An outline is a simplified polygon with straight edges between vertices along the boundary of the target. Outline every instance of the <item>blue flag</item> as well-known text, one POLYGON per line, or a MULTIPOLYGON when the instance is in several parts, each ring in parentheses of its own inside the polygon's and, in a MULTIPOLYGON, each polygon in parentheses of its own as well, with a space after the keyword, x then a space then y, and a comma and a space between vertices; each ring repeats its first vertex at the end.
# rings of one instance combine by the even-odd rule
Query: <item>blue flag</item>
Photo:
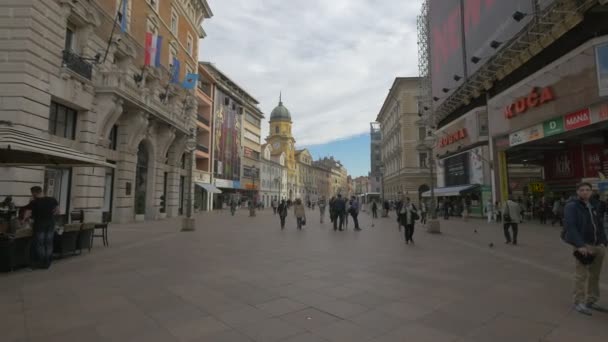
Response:
POLYGON ((127 4, 128 0, 122 0, 121 4, 121 8, 119 9, 120 17, 120 23, 122 33, 127 31, 127 4))
POLYGON ((171 78, 170 82, 179 84, 180 82, 179 78, 180 70, 180 64, 179 60, 174 57, 173 58, 173 64, 171 70, 171 78))
POLYGON ((182 83, 183 88, 188 89, 194 89, 198 80, 199 76, 198 74, 188 73, 182 83))

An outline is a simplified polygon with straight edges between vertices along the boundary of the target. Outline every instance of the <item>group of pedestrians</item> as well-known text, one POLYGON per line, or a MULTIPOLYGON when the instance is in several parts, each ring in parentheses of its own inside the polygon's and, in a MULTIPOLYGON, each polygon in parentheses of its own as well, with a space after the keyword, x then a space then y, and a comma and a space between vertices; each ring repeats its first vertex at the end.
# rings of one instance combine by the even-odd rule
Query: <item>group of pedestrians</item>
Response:
MULTIPOLYGON (((358 216, 360 211, 360 205, 358 199, 353 195, 350 200, 343 199, 341 194, 338 194, 337 197, 332 197, 329 201, 330 220, 333 224, 334 231, 342 231, 348 228, 348 218, 349 214, 353 218, 354 228, 357 232, 361 230, 358 220, 358 216)), ((323 215, 321 220, 323 220, 323 215)))

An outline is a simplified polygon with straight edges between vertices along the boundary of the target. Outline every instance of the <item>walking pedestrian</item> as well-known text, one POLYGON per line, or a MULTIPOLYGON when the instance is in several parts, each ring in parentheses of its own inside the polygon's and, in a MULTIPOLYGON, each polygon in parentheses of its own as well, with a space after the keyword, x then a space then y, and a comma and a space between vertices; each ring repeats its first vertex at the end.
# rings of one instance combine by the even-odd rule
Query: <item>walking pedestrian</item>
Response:
POLYGON ((608 243, 605 231, 601 227, 601 221, 597 207, 590 201, 592 188, 590 183, 580 183, 577 187, 577 198, 571 200, 565 205, 563 239, 575 248, 574 254, 576 258, 574 298, 574 305, 577 312, 587 315, 592 315, 592 310, 605 312, 608 311, 597 304, 600 298, 599 280, 603 261, 608 243))
POLYGON ((334 200, 333 205, 334 216, 335 215, 333 222, 334 226, 334 231, 338 230, 343 231, 345 208, 346 205, 344 200, 342 198, 341 194, 338 194, 337 198, 334 200))
POLYGON ((234 216, 237 208, 237 204, 235 200, 233 199, 232 199, 229 204, 230 206, 231 215, 234 216))
POLYGON ((295 202, 294 209, 294 215, 296 218, 297 223, 297 227, 300 231, 302 228, 302 226, 306 224, 305 210, 305 206, 303 205, 302 200, 298 198, 295 202))
POLYGON ((427 220, 427 205, 425 201, 424 200, 420 202, 421 223, 424 224, 426 224, 427 220))
POLYGON ((345 229, 348 229, 349 218, 351 205, 352 201, 347 198, 344 199, 345 205, 344 220, 345 226, 344 224, 345 229))
POLYGON ((486 202, 486 207, 485 207, 487 218, 487 223, 489 223, 493 222, 494 218, 494 207, 491 199, 488 199, 486 202))
POLYGON ((335 216, 334 207, 335 198, 336 197, 332 196, 329 201, 328 206, 329 204, 329 209, 330 221, 333 223, 335 219, 335 216))
POLYGON ((537 206, 537 210, 540 223, 541 224, 546 224, 547 218, 547 204, 544 196, 542 196, 538 202, 537 206))
POLYGON ((375 200, 373 200, 371 208, 372 214, 372 218, 378 218, 377 212, 378 208, 377 203, 375 200))
POLYGON ((28 205, 24 207, 25 210, 24 221, 31 217, 34 221, 32 226, 33 230, 31 249, 32 258, 31 263, 31 268, 37 268, 48 269, 52 263, 53 241, 55 230, 55 221, 54 216, 59 214, 59 206, 58 202, 55 198, 44 196, 41 186, 35 186, 30 189, 33 198, 28 205))
POLYGON ((324 223, 324 219, 326 207, 326 203, 324 195, 318 202, 319 209, 320 213, 320 223, 324 223))
POLYGON ((414 204, 411 202, 409 197, 404 197, 399 203, 397 210, 400 224, 404 226, 404 235, 406 244, 414 243, 413 238, 415 221, 418 219, 418 212, 414 204))
POLYGON ((275 199, 273 199, 271 205, 273 210, 273 214, 276 215, 277 213, 277 200, 275 199))
POLYGON ((449 220, 450 212, 450 201, 446 198, 443 203, 444 218, 445 220, 449 220))
POLYGON ((358 216, 360 208, 359 202, 355 196, 352 196, 351 199, 350 213, 353 218, 354 226, 355 224, 354 230, 359 231, 362 229, 359 227, 358 216))
POLYGON ((390 208, 390 205, 388 200, 385 200, 383 204, 383 209, 384 209, 383 213, 383 217, 388 217, 390 208))
POLYGON ((563 217, 565 202, 565 197, 562 196, 560 199, 556 199, 553 204, 552 213, 553 211, 552 227, 557 222, 559 222, 560 226, 563 226, 563 217))
POLYGON ((288 210, 288 206, 285 200, 282 200, 280 204, 278 206, 277 211, 280 218, 281 229, 283 230, 285 227, 285 221, 287 214, 288 210))
POLYGON ((519 204, 513 200, 513 196, 509 196, 509 198, 503 207, 502 213, 503 217, 503 228, 506 241, 504 243, 509 244, 517 245, 518 231, 518 225, 521 221, 521 208, 519 204), (509 228, 511 228, 513 232, 513 238, 510 233, 509 228))

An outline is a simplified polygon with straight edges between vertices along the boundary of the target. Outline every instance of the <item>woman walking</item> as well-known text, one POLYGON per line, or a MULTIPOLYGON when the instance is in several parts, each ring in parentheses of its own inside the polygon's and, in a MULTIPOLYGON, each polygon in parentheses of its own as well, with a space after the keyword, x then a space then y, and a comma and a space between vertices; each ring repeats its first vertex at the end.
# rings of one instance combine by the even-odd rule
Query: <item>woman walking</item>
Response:
POLYGON ((302 203, 301 199, 296 199, 294 207, 294 216, 296 217, 297 221, 297 227, 300 231, 301 230, 303 225, 305 225, 305 219, 306 221, 305 214, 305 208, 303 204, 302 203))
POLYGON ((282 200, 277 209, 277 211, 279 215, 281 227, 281 229, 282 231, 285 227, 285 221, 287 214, 287 204, 285 200, 282 200))
POLYGON ((319 209, 320 213, 320 223, 324 223, 324 219, 326 207, 326 204, 325 197, 322 197, 318 202, 319 209))

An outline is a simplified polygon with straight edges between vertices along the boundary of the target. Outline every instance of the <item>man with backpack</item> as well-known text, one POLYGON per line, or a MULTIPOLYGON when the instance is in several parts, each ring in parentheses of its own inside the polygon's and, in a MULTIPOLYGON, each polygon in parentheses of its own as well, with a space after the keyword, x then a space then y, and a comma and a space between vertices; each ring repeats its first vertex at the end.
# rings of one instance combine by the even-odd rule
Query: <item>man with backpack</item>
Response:
POLYGON ((510 244, 517 245, 518 229, 518 223, 521 222, 521 208, 519 204, 513 200, 513 196, 509 196, 509 198, 504 205, 502 209, 503 219, 503 226, 505 238, 506 239, 505 243, 510 244), (509 228, 511 228, 513 232, 513 239, 510 233, 509 228))
POLYGON ((603 312, 608 311, 597 304, 600 297, 599 280, 608 241, 599 216, 597 203, 591 202, 592 186, 588 183, 580 183, 577 187, 577 197, 569 200, 564 209, 564 229, 562 233, 562 239, 575 248, 574 255, 576 259, 574 301, 575 311, 587 315, 592 315, 592 310, 603 312))

